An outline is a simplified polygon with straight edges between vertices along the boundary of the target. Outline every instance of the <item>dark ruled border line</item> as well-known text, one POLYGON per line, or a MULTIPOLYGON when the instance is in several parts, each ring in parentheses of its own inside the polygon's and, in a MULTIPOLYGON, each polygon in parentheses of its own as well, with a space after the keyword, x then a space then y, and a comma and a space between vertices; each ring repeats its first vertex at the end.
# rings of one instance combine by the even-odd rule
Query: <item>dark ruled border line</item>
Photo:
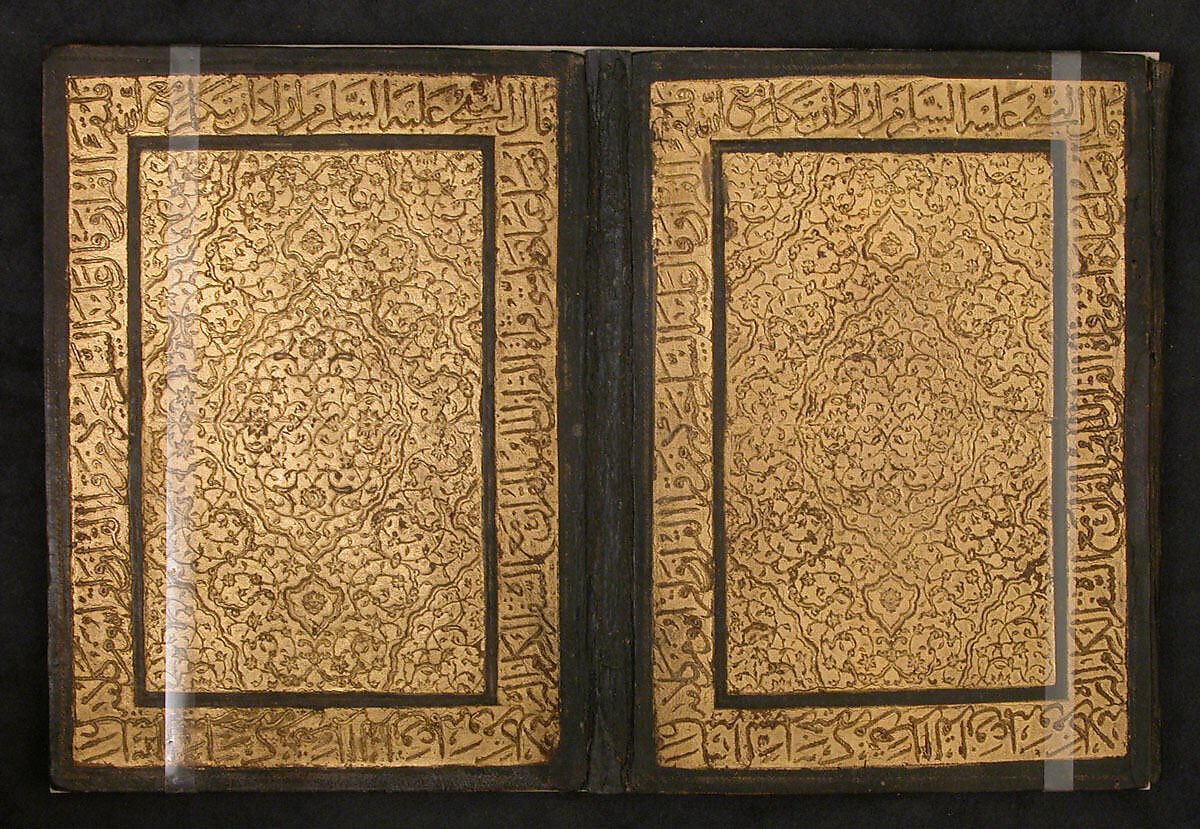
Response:
POLYGON ((314 692, 246 691, 169 693, 171 707, 215 706, 234 707, 353 708, 446 707, 496 704, 498 679, 498 628, 495 431, 495 161, 493 137, 472 135, 423 135, 343 134, 292 136, 265 135, 137 137, 129 139, 128 196, 129 223, 128 248, 129 272, 128 300, 129 340, 129 499, 135 703, 140 706, 165 708, 168 694, 148 689, 145 643, 144 604, 146 600, 142 514, 142 413, 143 399, 140 270, 140 153, 178 149, 175 144, 202 150, 310 151, 465 150, 480 152, 483 159, 483 240, 481 446, 484 585, 484 690, 480 693, 443 693, 427 694, 360 691, 314 692))
POLYGON ((839 706, 927 705, 1036 701, 1066 698, 1069 686, 1067 625, 1069 612, 1066 497, 1067 493, 1066 436, 1067 377, 1067 339, 1066 308, 1069 271, 1067 259, 1066 148, 1062 140, 982 139, 800 139, 712 141, 713 325, 713 464, 714 640, 714 706, 719 709, 761 709, 839 706), (723 153, 827 152, 862 153, 982 153, 1013 152, 1046 154, 1051 159, 1053 187, 1053 347, 1052 362, 1053 406, 1051 436, 1051 555, 1053 571, 1055 683, 1051 685, 981 688, 939 688, 857 691, 808 691, 778 694, 733 693, 728 690, 727 591, 724 471, 724 431, 726 419, 726 297, 723 153))

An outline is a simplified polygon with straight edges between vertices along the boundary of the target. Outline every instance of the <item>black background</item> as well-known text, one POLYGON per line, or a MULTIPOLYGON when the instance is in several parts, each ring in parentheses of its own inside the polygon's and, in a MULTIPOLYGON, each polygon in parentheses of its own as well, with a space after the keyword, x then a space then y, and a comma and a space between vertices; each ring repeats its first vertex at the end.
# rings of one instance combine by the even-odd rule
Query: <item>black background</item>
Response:
POLYGON ((477 0, 470 2, 377 3, 366 0, 273 0, 259 3, 74 1, 40 5, 6 0, 0 15, 0 468, 0 825, 339 826, 720 826, 763 825, 830 826, 1200 826, 1200 548, 1200 465, 1194 462, 1200 443, 1200 279, 1196 190, 1200 182, 1200 2, 1050 2, 900 2, 857 4, 824 0, 592 3, 477 0), (884 796, 689 796, 538 794, 312 794, 98 795, 49 793, 46 655, 46 555, 42 373, 40 70, 43 48, 61 43, 172 44, 304 43, 483 44, 897 48, 1033 50, 1061 49, 1158 51, 1175 67, 1167 165, 1167 226, 1161 577, 1158 604, 1162 720, 1162 779, 1148 792, 884 796))

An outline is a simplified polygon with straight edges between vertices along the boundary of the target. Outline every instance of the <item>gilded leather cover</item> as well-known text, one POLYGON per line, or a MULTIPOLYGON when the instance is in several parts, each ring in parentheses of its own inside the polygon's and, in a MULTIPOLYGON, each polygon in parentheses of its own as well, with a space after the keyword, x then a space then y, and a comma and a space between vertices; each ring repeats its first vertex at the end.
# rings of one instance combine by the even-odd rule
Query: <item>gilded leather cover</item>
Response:
POLYGON ((46 63, 47 381, 52 777, 65 788, 519 788, 782 791, 1146 786, 1157 774, 1153 589, 1157 551, 1157 414, 1164 67, 1137 56, 693 51, 597 52, 581 57, 531 51, 181 48, 67 50, 46 63))
POLYGON ((737 53, 726 58, 654 53, 645 57, 634 85, 642 168, 642 261, 645 285, 647 478, 639 662, 638 774, 650 789, 758 790, 1109 785, 1144 785, 1150 711, 1144 686, 1150 651, 1139 603, 1153 548, 1143 540, 1145 491, 1128 443, 1140 444, 1149 405, 1144 362, 1127 377, 1128 353, 1141 354, 1144 321, 1126 285, 1146 297, 1147 270, 1131 271, 1127 232, 1143 252, 1151 234, 1129 191, 1131 171, 1146 188, 1146 153, 1141 86, 1122 76, 1054 79, 1048 65, 1021 77, 978 77, 970 60, 834 60, 826 74, 819 56, 737 53))
MULTIPOLYGON (((92 770, 146 770, 163 785, 187 787, 207 770, 543 769, 560 754, 559 299, 561 73, 551 61, 527 60, 530 70, 446 71, 456 60, 435 61, 437 71, 294 71, 214 71, 188 62, 185 48, 167 72, 105 72, 104 61, 68 60, 61 76, 62 135, 65 226, 53 229, 66 251, 65 360, 69 545, 63 552, 70 662, 64 766, 68 781, 92 770)), ((407 785, 482 785, 463 775, 412 779, 407 785)), ((346 778, 332 785, 404 785, 405 778, 346 778)), ((245 785, 276 785, 261 775, 245 785)))

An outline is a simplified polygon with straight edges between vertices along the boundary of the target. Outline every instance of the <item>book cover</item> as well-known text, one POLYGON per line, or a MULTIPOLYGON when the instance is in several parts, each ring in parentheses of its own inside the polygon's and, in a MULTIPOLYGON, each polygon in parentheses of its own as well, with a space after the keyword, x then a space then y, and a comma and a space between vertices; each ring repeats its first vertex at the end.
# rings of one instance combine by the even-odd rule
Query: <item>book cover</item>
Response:
POLYGON ((1139 55, 693 50, 689 51, 178 47, 64 48, 50 54, 45 71, 46 305, 52 781, 66 789, 520 789, 774 792, 856 790, 1140 787, 1157 776, 1154 628, 1163 143, 1167 67, 1139 55))
POLYGON ((584 192, 582 59, 568 54, 408 50, 65 49, 51 55, 46 76, 48 414, 50 427, 51 613, 55 783, 68 788, 493 788, 578 787, 583 773, 584 684, 579 489, 578 269, 584 192))
POLYGON ((641 404, 635 780, 648 789, 741 791, 1127 787, 1148 785, 1157 769, 1152 609, 1157 503, 1155 464, 1159 297, 1157 209, 1161 70, 1141 56, 768 52, 635 54, 631 99, 641 404))

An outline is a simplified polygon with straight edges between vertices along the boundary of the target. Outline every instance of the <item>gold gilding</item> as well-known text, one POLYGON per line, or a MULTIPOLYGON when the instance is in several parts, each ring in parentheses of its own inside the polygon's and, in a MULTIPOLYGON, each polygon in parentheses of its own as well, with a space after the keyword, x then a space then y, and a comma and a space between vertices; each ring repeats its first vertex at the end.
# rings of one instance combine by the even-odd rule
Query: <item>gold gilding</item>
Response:
POLYGON ((660 766, 696 769, 802 769, 923 766, 1125 754, 1128 741, 1123 457, 1124 311, 1124 88, 1119 84, 891 76, 662 81, 651 85, 654 344, 651 647, 656 754, 660 766), (1063 457, 1053 451, 1055 336, 1063 341, 1063 457), (1055 473, 1065 482, 1063 504, 1051 497, 1055 473))
POLYGON ((364 74, 73 77, 68 80, 69 409, 70 439, 73 762, 86 766, 308 767, 497 766, 546 762, 559 743, 557 352, 558 84, 548 77, 364 74), (209 696, 164 714, 163 691, 209 696), (291 702, 302 694, 344 695, 314 706, 291 702), (489 477, 495 496, 485 521, 489 477))

